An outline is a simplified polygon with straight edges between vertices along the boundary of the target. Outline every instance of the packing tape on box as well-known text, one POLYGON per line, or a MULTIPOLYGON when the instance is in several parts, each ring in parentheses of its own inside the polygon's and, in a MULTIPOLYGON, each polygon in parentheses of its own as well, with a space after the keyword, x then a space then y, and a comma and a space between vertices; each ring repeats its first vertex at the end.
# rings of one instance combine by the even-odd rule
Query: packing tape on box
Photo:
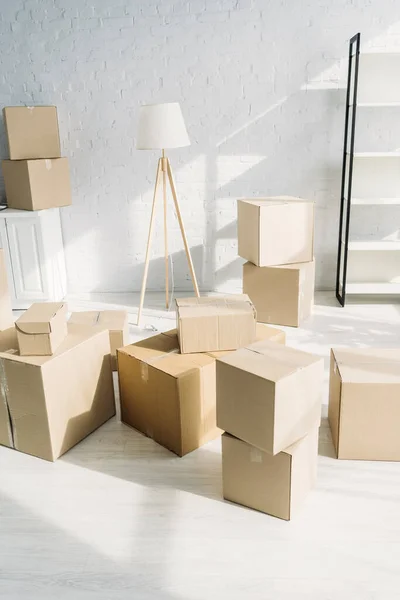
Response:
POLYGON ((45 159, 45 166, 47 170, 51 170, 52 168, 52 160, 50 159, 45 159))
POLYGON ((262 463, 263 458, 260 450, 254 447, 251 447, 250 450, 250 462, 258 463, 262 463))
POLYGON ((169 351, 161 355, 155 357, 151 359, 150 358, 148 362, 140 362, 141 378, 146 384, 149 378, 148 369, 150 365, 151 367, 154 363, 159 361, 171 355, 171 354, 175 354, 179 353, 179 348, 175 348, 175 349, 169 351))
POLYGON ((148 380, 148 364, 146 363, 141 362, 140 364, 141 378, 146 384, 148 380))

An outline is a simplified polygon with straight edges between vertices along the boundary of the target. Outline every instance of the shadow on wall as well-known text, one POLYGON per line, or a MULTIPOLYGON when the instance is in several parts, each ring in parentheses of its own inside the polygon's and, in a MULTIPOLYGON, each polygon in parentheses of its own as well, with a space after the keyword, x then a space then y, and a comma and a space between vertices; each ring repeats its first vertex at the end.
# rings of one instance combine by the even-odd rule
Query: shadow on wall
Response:
MULTIPOLYGON (((37 23, 27 20, 18 33, 3 34, 2 44, 28 58, 28 70, 13 66, 2 73, 10 88, 4 95, 4 104, 57 104, 65 155, 70 157, 74 190, 74 205, 62 210, 62 217, 70 292, 140 290, 157 154, 137 151, 133 148, 139 103, 173 100, 181 101, 193 146, 170 153, 189 244, 205 250, 196 268, 202 290, 220 288, 241 277, 235 237, 220 237, 219 232, 236 217, 236 197, 290 193, 317 201, 316 257, 318 287, 333 288, 337 232, 344 109, 344 94, 340 60, 347 57, 347 40, 359 29, 365 43, 387 32, 400 18, 400 4, 385 0, 373 5, 367 0, 350 5, 348 0, 338 0, 333 7, 319 0, 303 3, 254 0, 250 8, 234 2, 230 10, 193 12, 176 0, 169 2, 174 19, 168 15, 146 16, 147 3, 127 3, 126 12, 138 10, 128 27, 120 28, 95 6, 91 21, 81 13, 61 35, 56 21, 47 21, 45 11, 54 3, 43 0, 37 23), (51 59, 42 61, 47 50, 51 59)), ((162 228, 158 220, 153 257, 163 255, 162 228)), ((184 266, 177 279, 178 287, 191 289, 189 273, 184 266)), ((179 252, 182 245, 172 226, 172 253, 179 252)), ((25 9, 21 0, 10 10, 25 9)), ((0 149, 5 152, 4 136, 0 136, 0 149)), ((152 270, 158 271, 158 257, 152 270)), ((150 282, 157 287, 157 277, 150 282)))

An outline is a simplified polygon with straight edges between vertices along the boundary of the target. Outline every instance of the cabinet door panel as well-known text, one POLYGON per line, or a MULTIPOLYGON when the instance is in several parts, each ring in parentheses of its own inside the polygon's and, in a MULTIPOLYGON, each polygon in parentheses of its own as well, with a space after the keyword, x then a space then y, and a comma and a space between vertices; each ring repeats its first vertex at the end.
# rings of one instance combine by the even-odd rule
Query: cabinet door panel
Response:
POLYGON ((45 269, 43 268, 45 261, 40 224, 37 218, 34 217, 30 218, 8 218, 6 222, 10 255, 14 280, 16 300, 21 300, 28 299, 32 301, 39 300, 45 300, 48 295, 48 283, 45 269))

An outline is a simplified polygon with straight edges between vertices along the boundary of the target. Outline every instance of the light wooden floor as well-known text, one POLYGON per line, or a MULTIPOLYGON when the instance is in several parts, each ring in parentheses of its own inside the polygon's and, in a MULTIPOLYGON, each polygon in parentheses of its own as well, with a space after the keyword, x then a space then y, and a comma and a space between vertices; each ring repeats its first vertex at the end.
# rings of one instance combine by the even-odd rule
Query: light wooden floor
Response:
MULTIPOLYGON (((217 440, 181 459, 114 419, 53 464, 0 447, 0 598, 6 600, 121 600, 203 600, 207 599, 252 600, 400 600, 400 463, 378 463, 338 461, 333 458, 330 436, 325 417, 320 429, 319 483, 295 521, 289 523, 222 501, 220 444, 217 440)), ((328 357, 330 345, 400 346, 400 305, 352 305, 340 310, 330 295, 319 295, 314 316, 301 329, 289 331, 288 343, 328 357)), ((126 304, 133 311, 138 296, 112 295, 70 300, 71 309, 126 304)), ((173 314, 160 310, 160 297, 154 296, 148 300, 157 308, 146 313, 145 325, 165 329, 173 327, 173 314)), ((132 327, 132 340, 152 333, 132 327)))

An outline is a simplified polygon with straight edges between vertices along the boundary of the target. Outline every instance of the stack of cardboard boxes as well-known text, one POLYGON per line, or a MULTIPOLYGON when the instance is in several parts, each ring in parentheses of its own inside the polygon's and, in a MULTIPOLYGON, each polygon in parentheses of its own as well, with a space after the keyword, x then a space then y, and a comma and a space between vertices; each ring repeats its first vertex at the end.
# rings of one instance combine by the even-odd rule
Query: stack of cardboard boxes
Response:
POLYGON ((9 148, 10 160, 3 160, 2 164, 8 208, 35 210, 71 205, 71 195, 68 159, 61 157, 61 151, 56 106, 43 106, 29 107, 19 106, 17 107, 7 107, 3 109, 9 148))
POLYGON ((98 332, 91 328, 66 322, 66 305, 62 303, 33 304, 15 323, 15 327, 0 333, 0 443, 23 452, 48 460, 53 461, 101 425, 115 414, 115 403, 111 368, 109 335, 106 330, 98 332))
POLYGON ((100 312, 95 320, 91 319, 92 313, 74 313, 74 317, 67 323, 67 306, 63 303, 38 303, 33 305, 16 321, 15 326, 0 332, 0 444, 53 462, 115 414, 114 388, 112 375, 113 345, 119 342, 126 343, 126 325, 127 315, 118 311, 112 316, 108 310, 103 320, 100 312))
POLYGON ((224 498, 289 520, 315 481, 318 450, 318 431, 320 422, 323 367, 323 359, 285 346, 284 332, 256 322, 256 313, 248 295, 181 299, 176 301, 177 329, 117 350, 122 420, 180 456, 193 450, 225 431, 222 444, 224 498))
POLYGON ((118 350, 118 370, 122 421, 133 427, 180 456, 184 456, 222 433, 216 422, 216 358, 230 353, 237 348, 258 340, 268 339, 275 341, 277 346, 285 343, 285 334, 281 331, 256 322, 254 307, 246 295, 224 297, 177 299, 177 329, 156 335, 118 350))
POLYGON ((312 310, 314 294, 315 265, 313 256, 314 236, 314 204, 300 199, 282 196, 262 199, 244 199, 238 201, 238 254, 248 261, 243 267, 243 291, 249 295, 256 308, 259 322, 288 326, 299 326, 302 320, 308 317, 312 310))
POLYGON ((223 488, 224 498, 287 520, 291 518, 315 483, 318 451, 318 432, 320 423, 323 375, 323 359, 301 351, 264 340, 217 359, 216 379, 217 391, 217 425, 225 431, 222 442, 223 488))

